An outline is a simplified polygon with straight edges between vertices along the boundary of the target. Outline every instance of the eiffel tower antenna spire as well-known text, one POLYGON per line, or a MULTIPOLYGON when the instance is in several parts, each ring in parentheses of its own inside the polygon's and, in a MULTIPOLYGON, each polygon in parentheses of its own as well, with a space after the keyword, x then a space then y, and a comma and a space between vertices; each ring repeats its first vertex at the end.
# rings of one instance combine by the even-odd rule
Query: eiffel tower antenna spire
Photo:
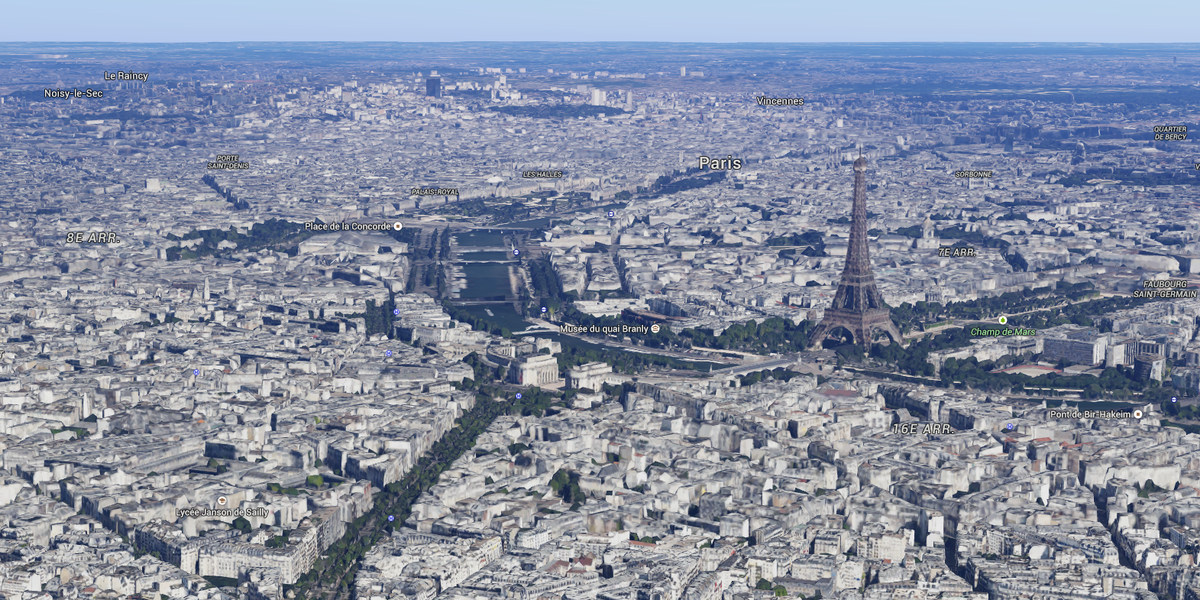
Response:
POLYGON ((825 310, 822 321, 813 332, 809 342, 810 347, 818 348, 827 335, 836 328, 843 327, 851 333, 855 343, 869 348, 875 332, 887 333, 895 343, 903 343, 903 338, 890 318, 890 312, 877 288, 871 267, 869 255, 865 172, 868 160, 860 156, 853 164, 855 175, 850 236, 845 265, 837 292, 831 306, 825 310))

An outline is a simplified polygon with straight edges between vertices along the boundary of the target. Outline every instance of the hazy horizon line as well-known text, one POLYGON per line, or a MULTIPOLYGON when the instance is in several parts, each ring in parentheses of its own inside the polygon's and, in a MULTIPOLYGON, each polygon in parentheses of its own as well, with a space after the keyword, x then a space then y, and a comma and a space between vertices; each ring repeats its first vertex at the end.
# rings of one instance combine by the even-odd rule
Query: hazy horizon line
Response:
POLYGON ((9 40, 0 42, 0 46, 11 44, 156 44, 177 45, 200 44, 255 44, 282 43, 303 44, 307 43, 382 44, 470 44, 477 43, 490 44, 495 43, 564 44, 691 44, 734 45, 874 45, 957 44, 981 45, 986 44, 1023 45, 1092 45, 1195 46, 1200 50, 1200 42, 1165 42, 1161 41, 1147 42, 1126 41, 1118 42, 1079 41, 954 41, 940 40, 874 41, 829 41, 813 42, 791 41, 691 41, 645 40, 472 40, 438 41, 360 40, 273 40, 143 41, 79 40, 9 40))

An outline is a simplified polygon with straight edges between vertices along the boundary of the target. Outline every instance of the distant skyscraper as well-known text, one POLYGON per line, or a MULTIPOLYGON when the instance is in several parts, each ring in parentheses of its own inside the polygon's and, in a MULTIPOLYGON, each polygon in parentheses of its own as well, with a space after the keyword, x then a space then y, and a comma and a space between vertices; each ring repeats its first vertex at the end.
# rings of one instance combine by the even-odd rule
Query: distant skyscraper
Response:
POLYGON ((681 77, 686 77, 687 73, 687 67, 681 67, 680 69, 680 73, 681 77))
POLYGON ((426 85, 426 96, 437 98, 442 98, 441 78, 427 78, 426 85))
POLYGON ((591 100, 590 104, 597 106, 606 106, 606 94, 604 91, 597 89, 591 89, 591 100))
POLYGON ((827 335, 839 327, 843 327, 851 333, 855 343, 870 348, 873 332, 887 332, 894 342, 903 344, 903 338, 891 319, 889 308, 885 305, 876 285, 869 257, 865 171, 868 161, 860 156, 853 165, 855 175, 849 244, 840 284, 831 306, 825 310, 822 321, 814 331, 809 341, 810 347, 819 347, 827 335))

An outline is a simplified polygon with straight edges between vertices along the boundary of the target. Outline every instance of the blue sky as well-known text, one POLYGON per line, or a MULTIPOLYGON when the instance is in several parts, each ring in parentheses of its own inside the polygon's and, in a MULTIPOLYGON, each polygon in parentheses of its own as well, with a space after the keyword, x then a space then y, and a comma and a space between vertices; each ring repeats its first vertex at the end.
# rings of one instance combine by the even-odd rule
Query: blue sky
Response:
POLYGON ((1200 42, 1200 29, 1188 24, 1200 11, 1195 2, 1136 2, 1132 0, 1012 0, 983 2, 966 0, 859 0, 854 2, 793 0, 605 0, 585 2, 576 0, 341 0, 318 2, 310 0, 184 1, 174 0, 62 0, 8 2, 0 23, 0 42, 41 41, 177 42, 262 41, 383 41, 406 42, 510 41, 799 42, 1200 42))

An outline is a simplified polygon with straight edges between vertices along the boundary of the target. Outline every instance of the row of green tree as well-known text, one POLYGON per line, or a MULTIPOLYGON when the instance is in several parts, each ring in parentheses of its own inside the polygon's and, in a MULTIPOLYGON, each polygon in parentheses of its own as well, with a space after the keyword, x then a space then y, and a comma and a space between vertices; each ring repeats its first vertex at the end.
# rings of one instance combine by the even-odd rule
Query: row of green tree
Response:
MULTIPOLYGON (((439 477, 460 455, 473 447, 478 436, 501 414, 530 414, 557 399, 556 394, 534 388, 530 390, 519 400, 495 386, 487 373, 481 373, 479 381, 470 384, 481 390, 472 409, 464 413, 455 426, 434 445, 401 480, 389 484, 375 493, 372 510, 347 525, 346 534, 331 546, 310 571, 301 577, 290 591, 294 591, 296 600, 303 600, 310 594, 319 597, 330 591, 345 597, 352 587, 361 559, 380 538, 407 520, 411 514, 411 507, 420 495, 437 483, 439 477)), ((481 364, 475 356, 473 363, 481 364)))
POLYGON ((612 366, 615 373, 636 374, 650 367, 669 369, 680 369, 702 371, 710 371, 709 366, 662 355, 627 351, 600 346, 587 346, 564 344, 563 351, 557 357, 560 370, 565 370, 577 366, 593 362, 603 362, 612 366))
POLYGON ((814 326, 812 322, 804 320, 797 323, 781 317, 765 318, 761 323, 754 320, 733 324, 717 335, 710 329, 685 329, 679 333, 679 338, 690 340, 689 347, 699 347, 750 352, 762 354, 797 352, 805 350, 808 344, 808 340, 814 326))
POLYGON ((440 263, 435 265, 429 265, 434 272, 434 286, 437 298, 445 298, 449 289, 447 271, 445 265, 440 263))
POLYGON ((525 290, 521 290, 521 304, 527 316, 542 317, 541 307, 545 305, 552 316, 561 314, 562 306, 577 299, 577 294, 573 292, 564 292, 559 279, 548 257, 542 257, 537 259, 522 261, 522 265, 528 274, 534 296, 530 298, 525 290))
MULTIPOLYGON (((1031 378, 1027 376, 1013 373, 992 372, 998 368, 1004 368, 1005 364, 992 361, 979 362, 974 356, 963 360, 947 359, 938 375, 943 383, 959 382, 967 387, 992 391, 1009 390, 1016 393, 1022 393, 1028 388, 1083 390, 1083 396, 1088 399, 1097 399, 1108 396, 1130 397, 1135 393, 1140 393, 1150 387, 1148 383, 1136 380, 1130 367, 1111 367, 1104 369, 1100 376, 1082 375, 1069 376, 1053 372, 1031 378)), ((1036 361, 1038 356, 1024 357, 1030 361, 1036 361)), ((1017 361, 1008 360, 1009 365, 1017 361)))
POLYGON ((824 235, 821 231, 807 230, 805 232, 771 238, 767 240, 767 246, 782 246, 805 247, 801 254, 806 256, 821 257, 828 256, 825 248, 824 235))
POLYGON ((417 243, 421 229, 412 227, 404 227, 399 230, 390 230, 387 234, 395 240, 406 244, 411 252, 417 243))
POLYGON ((506 328, 496 325, 484 318, 474 315, 462 308, 449 302, 444 301, 442 304, 443 308, 446 312, 453 320, 471 325, 472 330, 488 332, 499 337, 508 338, 512 337, 511 331, 506 328))
POLYGON ((194 230, 181 237, 168 233, 166 237, 171 241, 179 241, 202 240, 194 250, 186 250, 179 246, 168 248, 166 252, 169 261, 209 256, 227 256, 232 253, 232 249, 219 249, 219 244, 226 241, 236 243, 238 252, 250 252, 267 248, 279 248, 285 245, 293 245, 316 234, 305 230, 302 224, 272 218, 262 223, 256 223, 245 233, 241 233, 233 225, 227 230, 218 229, 194 230))
POLYGON ((405 293, 407 294, 415 292, 417 285, 419 271, 421 270, 419 265, 411 264, 408 274, 405 286, 405 293))
POLYGON ((1006 292, 998 296, 945 304, 930 302, 904 303, 891 309, 892 319, 905 334, 929 324, 939 323, 952 319, 988 320, 1003 315, 1041 311, 1022 318, 1022 325, 1029 328, 1042 328, 1059 324, 1073 323, 1088 326, 1094 325, 1106 313, 1130 307, 1146 301, 1128 296, 1100 298, 1086 302, 1078 302, 1098 294, 1090 282, 1070 283, 1060 280, 1052 290, 1036 290, 1027 288, 1017 292, 1006 292))
POLYGON ((395 310, 394 294, 390 294, 389 299, 377 306, 374 300, 367 300, 364 314, 365 326, 365 332, 367 336, 379 334, 385 334, 390 339, 394 338, 394 331, 392 325, 396 317, 395 310))
POLYGON ((249 207, 249 203, 240 198, 229 189, 221 186, 214 175, 209 174, 202 177, 202 182, 204 183, 233 205, 234 210, 247 210, 249 207))
POLYGON ((431 260, 449 260, 451 253, 451 244, 450 240, 451 236, 450 228, 448 226, 439 231, 436 227, 429 236, 427 246, 425 253, 427 258, 431 260))
MULTIPOLYGON (((655 197, 671 194, 683 191, 698 189, 724 181, 726 177, 726 171, 715 171, 694 177, 687 177, 675 179, 668 176, 662 176, 656 180, 648 191, 655 197)), ((684 175, 690 174, 696 171, 689 169, 684 175)))
POLYGON ((759 371, 747 374, 739 377, 740 385, 744 387, 751 386, 763 381, 774 380, 787 382, 794 378, 807 375, 782 368, 777 368, 770 371, 759 371))
MULTIPOLYGON (((1170 397, 1183 398, 1189 395, 1186 390, 1178 389, 1180 390, 1172 390, 1171 396, 1161 403, 1161 408, 1164 414, 1186 420, 1195 420, 1200 419, 1200 405, 1191 404, 1185 405, 1179 402, 1170 402, 1170 397)), ((1193 390, 1190 395, 1195 395, 1193 390)))

